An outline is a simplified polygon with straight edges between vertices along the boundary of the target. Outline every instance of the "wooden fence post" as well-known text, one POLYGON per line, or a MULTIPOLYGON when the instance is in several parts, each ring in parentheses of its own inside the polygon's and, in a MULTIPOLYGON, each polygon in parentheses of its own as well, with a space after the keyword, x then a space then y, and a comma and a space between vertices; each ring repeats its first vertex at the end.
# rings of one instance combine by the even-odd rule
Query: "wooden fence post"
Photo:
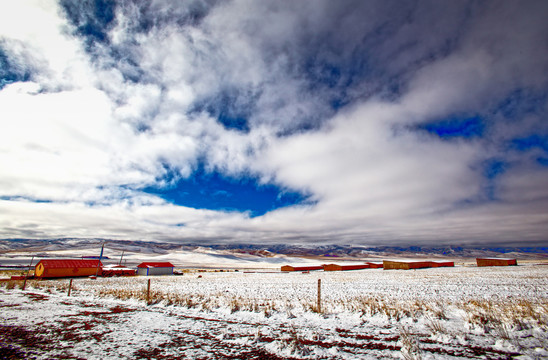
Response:
POLYGON ((70 298, 71 294, 71 291, 72 287, 73 279, 70 279, 70 281, 68 291, 68 295, 70 298))
POLYGON ((148 281, 147 290, 147 304, 150 304, 150 290, 151 284, 151 280, 149 277, 148 281))
POLYGON ((317 309, 318 313, 321 313, 321 279, 318 279, 318 283, 317 300, 317 309))

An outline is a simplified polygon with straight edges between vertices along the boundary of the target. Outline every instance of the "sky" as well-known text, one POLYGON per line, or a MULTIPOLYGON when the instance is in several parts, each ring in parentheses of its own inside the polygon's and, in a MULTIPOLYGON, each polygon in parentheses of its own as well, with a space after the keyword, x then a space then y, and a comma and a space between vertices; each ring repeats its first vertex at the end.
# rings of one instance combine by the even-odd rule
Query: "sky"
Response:
POLYGON ((347 1, 274 1, 64 0, 58 1, 20 0, 0 2, 0 238, 101 238, 174 242, 189 244, 338 244, 380 246, 432 246, 471 245, 548 246, 548 3, 544 1, 347 1))

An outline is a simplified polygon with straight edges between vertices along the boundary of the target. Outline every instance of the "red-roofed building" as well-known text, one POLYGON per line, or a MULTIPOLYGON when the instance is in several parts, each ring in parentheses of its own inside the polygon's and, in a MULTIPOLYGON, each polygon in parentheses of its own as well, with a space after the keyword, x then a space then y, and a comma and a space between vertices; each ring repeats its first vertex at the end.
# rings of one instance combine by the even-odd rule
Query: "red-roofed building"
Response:
POLYGON ((360 264, 348 265, 330 264, 328 264, 323 266, 324 271, 345 271, 354 270, 369 269, 371 265, 367 264, 360 264))
POLYGON ((87 276, 94 275, 101 275, 101 272, 103 264, 99 260, 83 259, 47 259, 45 260, 40 260, 35 267, 35 276, 39 278, 71 277, 87 276))
POLYGON ((478 267, 489 266, 516 266, 517 264, 517 260, 513 258, 478 258, 476 259, 477 265, 478 267))
POLYGON ((303 271, 310 271, 323 270, 323 266, 308 266, 296 267, 288 265, 286 265, 281 267, 281 271, 284 272, 303 271))
POLYGON ((143 262, 137 266, 137 275, 149 276, 152 275, 172 275, 173 271, 174 265, 169 262, 143 262))
POLYGON ((421 261, 405 260, 391 261, 383 260, 383 270, 394 269, 405 269, 403 270, 416 269, 429 268, 433 264, 429 261, 421 261))

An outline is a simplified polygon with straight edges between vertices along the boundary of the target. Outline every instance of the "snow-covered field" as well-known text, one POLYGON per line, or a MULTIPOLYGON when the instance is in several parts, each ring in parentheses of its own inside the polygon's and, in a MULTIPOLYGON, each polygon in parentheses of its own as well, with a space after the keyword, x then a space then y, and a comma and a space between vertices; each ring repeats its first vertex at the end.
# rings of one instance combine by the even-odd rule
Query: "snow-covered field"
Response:
POLYGON ((525 266, 481 268, 474 267, 436 268, 413 271, 371 269, 347 272, 287 273, 191 272, 181 276, 151 277, 151 295, 147 302, 147 277, 74 279, 71 297, 67 296, 69 280, 30 281, 24 291, 11 281, 0 285, 0 357, 48 359, 52 358, 117 359, 376 359, 384 358, 427 359, 481 358, 486 359, 548 359, 548 266, 530 264, 525 266), (318 279, 321 279, 321 309, 317 308, 318 279))

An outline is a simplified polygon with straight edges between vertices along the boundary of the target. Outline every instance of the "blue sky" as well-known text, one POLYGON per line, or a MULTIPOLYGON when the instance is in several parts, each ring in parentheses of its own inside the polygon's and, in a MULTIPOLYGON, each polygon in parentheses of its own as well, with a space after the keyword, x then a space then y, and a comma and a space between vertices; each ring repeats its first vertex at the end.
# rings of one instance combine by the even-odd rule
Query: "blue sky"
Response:
POLYGON ((520 2, 350 1, 281 2, 277 1, 197 1, 24 0, 0 6, 0 203, 0 238, 96 237, 194 243, 292 243, 378 245, 548 245, 548 45, 547 2, 528 0, 520 2))

